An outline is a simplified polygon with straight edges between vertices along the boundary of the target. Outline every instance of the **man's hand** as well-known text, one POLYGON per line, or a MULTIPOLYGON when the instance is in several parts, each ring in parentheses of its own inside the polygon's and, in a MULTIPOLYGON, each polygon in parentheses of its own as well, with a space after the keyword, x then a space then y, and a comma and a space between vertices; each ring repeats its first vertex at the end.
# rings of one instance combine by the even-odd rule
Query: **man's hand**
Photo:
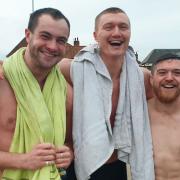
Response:
POLYGON ((23 159, 22 167, 19 167, 23 169, 35 170, 55 163, 56 152, 55 149, 54 145, 53 145, 49 143, 44 143, 36 145, 32 151, 26 154, 24 154, 23 159))
POLYGON ((71 163, 74 157, 72 150, 67 146, 65 145, 62 146, 56 149, 56 159, 55 161, 57 168, 64 168, 66 169, 71 163))

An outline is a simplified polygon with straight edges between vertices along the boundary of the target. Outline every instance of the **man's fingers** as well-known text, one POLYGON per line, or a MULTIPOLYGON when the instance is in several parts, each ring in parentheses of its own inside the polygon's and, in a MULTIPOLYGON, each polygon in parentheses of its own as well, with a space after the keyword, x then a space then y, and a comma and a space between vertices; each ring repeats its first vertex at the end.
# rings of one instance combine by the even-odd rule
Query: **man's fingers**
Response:
POLYGON ((45 161, 55 161, 56 158, 55 155, 45 155, 47 156, 43 156, 42 159, 45 161))
POLYGON ((67 146, 63 145, 61 146, 57 148, 56 147, 56 152, 58 153, 67 152, 65 151, 70 151, 70 148, 67 146))
POLYGON ((45 161, 44 164, 45 166, 49 166, 55 164, 55 161, 45 161))
POLYGON ((49 143, 40 143, 42 144, 38 144, 35 148, 40 149, 55 149, 55 146, 53 144, 49 143))
POLYGON ((59 168, 65 168, 65 169, 69 166, 69 162, 64 162, 60 163, 56 163, 56 167, 59 168))
POLYGON ((63 152, 61 153, 56 153, 56 157, 57 159, 61 159, 70 158, 71 157, 71 153, 69 152, 63 152))

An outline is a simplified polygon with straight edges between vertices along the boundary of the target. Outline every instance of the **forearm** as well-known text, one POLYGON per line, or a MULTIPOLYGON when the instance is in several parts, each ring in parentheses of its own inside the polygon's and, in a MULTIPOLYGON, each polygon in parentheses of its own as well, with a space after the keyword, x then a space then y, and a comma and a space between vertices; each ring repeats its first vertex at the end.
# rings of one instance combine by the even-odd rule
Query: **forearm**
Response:
POLYGON ((24 158, 24 154, 20 154, 5 152, 0 151, 0 169, 23 169, 24 164, 25 160, 23 160, 24 158))
POLYGON ((52 164, 55 162, 55 158, 56 154, 55 148, 52 144, 48 143, 41 143, 43 144, 39 144, 34 147, 31 152, 19 154, 14 153, 4 152, 0 151, 0 169, 10 168, 15 169, 22 169, 35 170, 43 167, 47 165, 47 163, 48 161, 48 164, 52 164))

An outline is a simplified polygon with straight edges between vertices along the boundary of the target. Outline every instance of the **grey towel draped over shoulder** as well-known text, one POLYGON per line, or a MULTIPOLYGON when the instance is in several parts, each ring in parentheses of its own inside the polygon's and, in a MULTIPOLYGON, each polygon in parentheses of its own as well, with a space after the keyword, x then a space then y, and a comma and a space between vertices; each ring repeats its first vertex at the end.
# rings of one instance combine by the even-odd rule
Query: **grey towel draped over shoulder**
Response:
POLYGON ((144 86, 143 74, 135 60, 134 54, 131 50, 127 50, 124 61, 120 78, 120 94, 116 113, 115 122, 113 130, 111 129, 110 118, 112 103, 112 80, 106 67, 99 55, 97 45, 92 45, 81 50, 75 58, 71 66, 71 76, 73 84, 74 92, 73 117, 73 136, 75 155, 75 169, 78 180, 87 180, 91 174, 106 162, 116 148, 118 152, 118 158, 123 161, 130 163, 132 176, 132 180, 154 180, 154 166, 153 159, 152 144, 146 100, 144 86))

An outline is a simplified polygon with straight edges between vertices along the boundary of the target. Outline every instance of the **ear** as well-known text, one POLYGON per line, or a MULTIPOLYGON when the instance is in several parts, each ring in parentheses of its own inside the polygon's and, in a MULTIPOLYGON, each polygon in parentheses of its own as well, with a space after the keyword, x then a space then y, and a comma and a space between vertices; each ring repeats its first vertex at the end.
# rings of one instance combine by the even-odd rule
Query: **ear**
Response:
POLYGON ((25 36, 27 44, 30 42, 31 31, 29 29, 25 29, 25 36))
POLYGON ((93 35, 96 42, 97 40, 97 34, 94 30, 93 35))

